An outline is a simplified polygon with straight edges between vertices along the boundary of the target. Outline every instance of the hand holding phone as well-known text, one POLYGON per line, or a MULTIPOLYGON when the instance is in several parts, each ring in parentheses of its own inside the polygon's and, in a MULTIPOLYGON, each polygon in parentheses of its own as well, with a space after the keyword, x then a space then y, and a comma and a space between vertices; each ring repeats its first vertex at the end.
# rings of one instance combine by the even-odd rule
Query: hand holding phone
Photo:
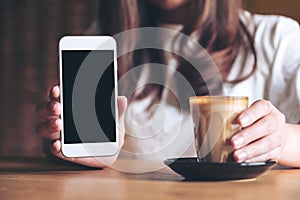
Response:
MULTIPOLYGON (((108 106, 107 102, 111 102, 111 116, 115 115, 114 126, 108 124, 108 128, 114 128, 116 131, 109 136, 105 135, 106 141, 94 140, 96 138, 88 137, 84 139, 91 139, 90 141, 78 140, 74 140, 74 132, 66 132, 64 120, 72 120, 72 113, 64 113, 64 107, 60 104, 59 99, 61 99, 62 105, 66 103, 70 106, 72 99, 67 97, 71 90, 67 87, 71 85, 69 81, 64 80, 74 79, 74 74, 78 73, 78 67, 76 63, 81 56, 82 60, 82 53, 87 55, 87 51, 95 55, 91 57, 98 61, 102 57, 106 58, 110 56, 114 62, 110 63, 110 70, 106 70, 106 78, 100 79, 105 82, 104 88, 114 88, 116 85, 116 71, 115 52, 116 46, 112 38, 106 37, 101 37, 100 41, 98 37, 93 37, 85 38, 84 36, 76 37, 67 37, 67 43, 60 43, 60 53, 61 87, 56 86, 51 89, 50 96, 50 102, 43 102, 37 106, 37 113, 42 117, 46 119, 46 122, 40 123, 37 127, 38 133, 44 138, 53 141, 51 152, 56 156, 60 158, 84 165, 96 167, 103 167, 103 163, 106 165, 113 163, 117 156, 118 149, 123 145, 124 137, 124 115, 127 105, 127 99, 124 97, 118 97, 116 102, 117 92, 117 88, 105 101, 108 106), (70 57, 72 53, 77 54, 74 59, 62 59, 63 56, 62 51, 68 51, 70 57), (63 73, 63 64, 72 67, 73 72, 69 73, 66 69, 63 73), (89 148, 85 148, 85 145, 91 145, 101 151, 89 151, 89 148), (106 45, 99 46, 99 42, 102 42, 106 43, 106 45), (118 105, 118 109, 112 110, 118 105), (60 130, 62 130, 62 134, 58 134, 60 130), (62 120, 58 119, 61 114, 62 120), (66 134, 69 139, 65 140, 66 134), (98 156, 96 157, 85 157, 86 156, 98 156), (75 157, 84 157, 86 158, 73 158, 75 157), (64 93, 60 97, 60 92, 64 93), (113 42, 105 42, 108 40, 113 42), (65 79, 62 75, 66 75, 65 79)), ((103 104, 100 103, 95 105, 97 120, 104 116, 101 109, 103 109, 103 104)), ((101 91, 99 94, 98 90, 103 85, 98 82, 95 94, 95 99, 102 98, 101 91)), ((85 132, 91 131, 88 127, 85 132)), ((74 130, 74 125, 70 127, 74 130)), ((70 130, 69 126, 66 130, 70 130)), ((65 39, 60 41, 65 41, 65 39)))
MULTIPOLYGON (((51 101, 39 103, 36 108, 38 115, 47 120, 38 124, 37 127, 38 134, 43 138, 50 142, 46 142, 47 146, 45 146, 47 154, 51 154, 58 158, 82 165, 93 167, 102 168, 106 166, 111 166, 117 158, 117 154, 111 157, 84 157, 74 158, 66 157, 62 154, 61 149, 61 139, 60 135, 61 125, 60 115, 61 111, 61 104, 59 103, 60 95, 60 90, 59 86, 54 86, 50 91, 49 97, 51 101), (55 108, 51 110, 51 105, 55 104, 55 108)), ((127 101, 126 97, 120 96, 117 98, 119 117, 119 136, 120 141, 119 143, 121 149, 124 139, 124 116, 127 106, 127 101)))

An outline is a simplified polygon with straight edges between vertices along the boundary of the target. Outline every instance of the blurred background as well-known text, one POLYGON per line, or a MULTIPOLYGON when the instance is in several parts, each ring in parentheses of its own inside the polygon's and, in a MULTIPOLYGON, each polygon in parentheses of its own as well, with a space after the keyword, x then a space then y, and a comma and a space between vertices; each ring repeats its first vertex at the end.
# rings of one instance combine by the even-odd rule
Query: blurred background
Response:
MULTIPOLYGON (((58 83, 57 77, 58 71, 58 39, 67 34, 80 35, 89 28, 91 24, 97 17, 98 0, 70 0, 66 1, 56 0, 1 0, 0 3, 0 111, 0 156, 44 156, 41 145, 41 139, 36 135, 35 126, 40 121, 35 112, 35 107, 37 103, 47 100, 48 92, 52 84, 58 83)), ((300 21, 300 1, 296 0, 244 0, 245 8, 254 12, 269 14, 279 14, 288 16, 300 21)))
POLYGON ((39 102, 47 100, 48 91, 51 85, 58 83, 57 79, 58 69, 58 41, 62 36, 67 34, 78 35, 82 34, 96 17, 98 0, 70 0, 66 1, 56 0, 1 0, 0 3, 0 107, 0 156, 42 156, 41 143, 40 138, 36 135, 35 126, 39 120, 35 112, 35 105, 39 102))

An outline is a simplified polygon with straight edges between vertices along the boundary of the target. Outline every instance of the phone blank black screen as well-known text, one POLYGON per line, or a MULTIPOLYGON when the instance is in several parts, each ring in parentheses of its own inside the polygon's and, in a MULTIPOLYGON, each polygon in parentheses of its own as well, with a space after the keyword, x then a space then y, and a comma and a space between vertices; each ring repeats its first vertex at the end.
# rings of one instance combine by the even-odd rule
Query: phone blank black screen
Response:
POLYGON ((116 137, 115 106, 115 98, 114 91, 115 87, 114 80, 114 52, 111 50, 62 50, 62 67, 63 89, 63 108, 64 138, 64 143, 68 144, 77 143, 116 142, 116 137), (91 88, 95 88, 95 90, 91 90, 91 88), (99 129, 96 127, 102 127, 99 129))

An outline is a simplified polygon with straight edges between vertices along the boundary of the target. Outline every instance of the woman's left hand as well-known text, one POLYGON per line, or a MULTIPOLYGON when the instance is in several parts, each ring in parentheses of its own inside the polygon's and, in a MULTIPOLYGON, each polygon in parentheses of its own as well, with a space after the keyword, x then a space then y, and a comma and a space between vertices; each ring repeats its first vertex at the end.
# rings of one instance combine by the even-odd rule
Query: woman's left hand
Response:
POLYGON ((233 154, 234 157, 237 162, 254 162, 270 160, 277 160, 284 148, 286 141, 286 137, 287 133, 286 128, 285 116, 268 101, 264 100, 259 100, 254 103, 247 109, 240 114, 238 118, 238 122, 242 128, 237 134, 233 136, 231 140, 231 144, 235 150, 233 154))

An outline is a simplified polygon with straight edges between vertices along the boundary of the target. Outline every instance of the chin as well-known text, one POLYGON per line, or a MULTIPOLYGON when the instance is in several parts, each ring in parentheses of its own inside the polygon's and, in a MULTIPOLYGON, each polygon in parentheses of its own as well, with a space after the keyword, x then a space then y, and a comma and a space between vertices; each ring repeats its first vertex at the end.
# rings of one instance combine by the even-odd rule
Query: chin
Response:
POLYGON ((172 10, 180 7, 187 3, 187 2, 191 0, 149 0, 158 7, 165 10, 172 10))

